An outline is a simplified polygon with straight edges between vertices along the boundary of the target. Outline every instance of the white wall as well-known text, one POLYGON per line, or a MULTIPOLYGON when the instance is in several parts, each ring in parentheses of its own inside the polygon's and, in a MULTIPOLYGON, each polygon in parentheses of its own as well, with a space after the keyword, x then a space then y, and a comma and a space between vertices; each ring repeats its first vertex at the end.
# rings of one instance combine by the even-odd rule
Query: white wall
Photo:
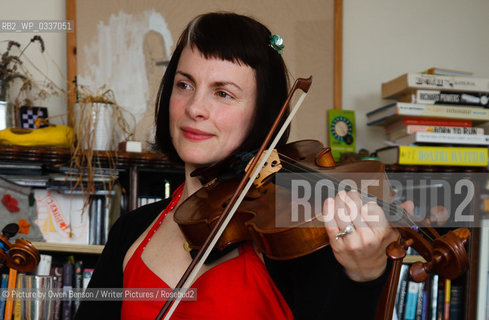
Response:
POLYGON ((489 1, 485 0, 366 0, 344 0, 343 53, 343 109, 351 109, 356 111, 357 136, 357 149, 366 148, 371 152, 383 145, 384 138, 383 129, 378 127, 366 127, 366 113, 389 102, 381 99, 381 83, 392 79, 404 73, 421 71, 433 66, 472 71, 479 77, 489 77, 489 20, 487 16, 489 12, 489 1))
MULTIPOLYGON (((47 77, 64 90, 66 90, 66 34, 62 33, 37 33, 43 38, 46 49, 46 54, 40 54, 39 43, 33 43, 25 52, 21 59, 22 59, 33 75, 35 81, 40 82, 45 82, 47 77), (40 71, 34 69, 29 61, 30 59, 40 71)), ((65 20, 65 0, 44 0, 40 1, 30 0, 0 0, 0 20, 65 20)), ((35 105, 44 106, 48 107, 48 112, 50 117, 56 115, 66 114, 67 110, 66 105, 66 96, 62 95, 58 97, 53 97, 43 101, 35 101, 35 105)), ((19 42, 23 48, 27 45, 32 37, 37 34, 31 33, 22 33, 0 32, 0 56, 5 51, 8 41, 13 40, 19 42)), ((66 116, 52 120, 53 123, 61 124, 62 123, 66 124, 66 116)), ((18 91, 18 87, 13 86, 9 93, 14 96, 18 91)), ((21 82, 17 81, 17 85, 21 82)))

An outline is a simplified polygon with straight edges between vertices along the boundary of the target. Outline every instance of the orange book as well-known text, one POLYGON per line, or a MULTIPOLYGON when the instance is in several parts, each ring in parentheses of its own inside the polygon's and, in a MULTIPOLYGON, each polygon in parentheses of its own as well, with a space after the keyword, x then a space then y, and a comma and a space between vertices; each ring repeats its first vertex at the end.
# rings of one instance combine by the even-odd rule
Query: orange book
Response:
POLYGON ((463 127, 472 127, 472 121, 468 120, 456 119, 450 119, 430 118, 408 117, 404 117, 396 122, 395 122, 387 127, 386 126, 386 130, 391 130, 398 127, 408 125, 421 125, 440 126, 463 127))
POLYGON ((462 70, 458 70, 443 68, 436 67, 432 67, 428 69, 422 72, 422 73, 438 75, 457 76, 473 76, 474 73, 469 71, 462 70))
MULTIPOLYGON (((4 320, 11 320, 13 312, 14 301, 13 296, 12 298, 10 294, 8 298, 6 301, 5 305, 4 320)), ((8 288, 9 292, 11 292, 11 290, 15 290, 16 288, 17 270, 16 270, 12 268, 9 269, 8 288)))

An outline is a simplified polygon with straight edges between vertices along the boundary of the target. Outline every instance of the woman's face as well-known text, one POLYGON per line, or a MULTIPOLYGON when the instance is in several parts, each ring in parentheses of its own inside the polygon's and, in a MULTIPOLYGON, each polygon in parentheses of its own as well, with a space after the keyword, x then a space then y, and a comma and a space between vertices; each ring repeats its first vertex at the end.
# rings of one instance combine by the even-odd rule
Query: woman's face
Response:
POLYGON ((240 146, 248 135, 254 117, 256 96, 257 92, 255 73, 251 67, 217 59, 207 59, 196 49, 186 46, 182 52, 177 68, 170 100, 170 132, 173 144, 180 157, 185 163, 197 166, 214 163, 224 159, 240 146))

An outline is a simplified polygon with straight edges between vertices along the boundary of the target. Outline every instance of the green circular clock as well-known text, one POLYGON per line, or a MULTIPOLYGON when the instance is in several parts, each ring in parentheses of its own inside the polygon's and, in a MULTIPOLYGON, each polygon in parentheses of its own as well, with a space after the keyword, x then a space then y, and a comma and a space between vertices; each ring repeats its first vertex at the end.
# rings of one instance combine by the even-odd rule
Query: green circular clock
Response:
POLYGON ((353 126, 351 122, 348 118, 341 116, 337 116, 339 117, 334 118, 332 122, 331 123, 330 129, 333 136, 336 140, 346 142, 344 143, 349 144, 353 143, 353 135, 352 137, 353 130, 353 126))

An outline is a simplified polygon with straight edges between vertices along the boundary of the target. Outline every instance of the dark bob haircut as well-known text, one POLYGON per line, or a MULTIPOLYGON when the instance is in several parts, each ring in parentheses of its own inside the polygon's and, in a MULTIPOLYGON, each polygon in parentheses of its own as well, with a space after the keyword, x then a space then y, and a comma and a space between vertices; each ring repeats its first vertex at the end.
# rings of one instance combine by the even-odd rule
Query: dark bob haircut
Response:
MULTIPOLYGON (((188 46, 199 51, 206 59, 214 58, 248 66, 255 70, 257 88, 256 109, 254 123, 251 127, 250 133, 238 151, 247 151, 257 149, 265 138, 286 99, 288 91, 288 78, 285 64, 280 54, 269 45, 272 34, 266 27, 252 18, 232 13, 219 12, 200 15, 191 21, 181 35, 161 82, 156 103, 156 133, 155 140, 157 148, 168 156, 169 160, 182 163, 172 143, 169 126, 169 104, 178 63, 183 49, 188 46)), ((283 143, 288 139, 288 129, 281 141, 283 143)))

